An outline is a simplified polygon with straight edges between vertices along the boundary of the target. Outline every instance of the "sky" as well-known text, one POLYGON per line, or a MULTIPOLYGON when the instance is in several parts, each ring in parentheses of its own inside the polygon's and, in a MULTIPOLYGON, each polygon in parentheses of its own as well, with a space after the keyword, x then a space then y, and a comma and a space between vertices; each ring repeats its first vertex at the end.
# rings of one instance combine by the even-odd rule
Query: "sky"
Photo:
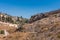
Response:
POLYGON ((30 18, 32 15, 43 12, 44 14, 44 12, 48 12, 53 10, 57 10, 60 9, 60 0, 0 0, 0 12, 9 14, 10 15, 15 16, 19 16, 20 17, 21 16, 25 18, 30 18))

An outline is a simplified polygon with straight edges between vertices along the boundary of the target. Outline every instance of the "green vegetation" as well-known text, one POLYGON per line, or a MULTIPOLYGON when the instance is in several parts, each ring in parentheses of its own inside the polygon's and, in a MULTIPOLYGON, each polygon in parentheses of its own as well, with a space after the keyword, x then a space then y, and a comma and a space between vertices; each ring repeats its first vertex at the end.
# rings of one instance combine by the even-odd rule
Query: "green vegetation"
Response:
POLYGON ((0 30, 0 34, 4 34, 4 30, 0 30))
POLYGON ((13 23, 13 21, 11 17, 7 17, 6 20, 8 22, 13 23))
POLYGON ((28 19, 24 18, 21 16, 20 17, 16 16, 11 16, 7 14, 0 14, 0 21, 5 22, 7 22, 15 24, 24 24, 28 22, 28 19), (2 16, 1 17, 1 15, 2 15, 2 16))
POLYGON ((28 19, 26 19, 25 18, 24 23, 28 23, 28 19))

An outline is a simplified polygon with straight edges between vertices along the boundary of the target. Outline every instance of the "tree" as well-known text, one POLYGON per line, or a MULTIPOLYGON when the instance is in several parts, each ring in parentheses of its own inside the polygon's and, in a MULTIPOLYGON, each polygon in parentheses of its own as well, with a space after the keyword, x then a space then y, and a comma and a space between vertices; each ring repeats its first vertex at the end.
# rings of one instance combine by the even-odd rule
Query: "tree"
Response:
POLYGON ((13 23, 13 21, 11 17, 7 17, 6 20, 8 22, 13 23))
POLYGON ((2 20, 0 20, 4 22, 5 20, 4 16, 2 16, 2 20))
POLYGON ((23 18, 22 15, 20 18, 24 19, 23 18))
POLYGON ((24 19, 24 23, 28 23, 28 19, 24 19))

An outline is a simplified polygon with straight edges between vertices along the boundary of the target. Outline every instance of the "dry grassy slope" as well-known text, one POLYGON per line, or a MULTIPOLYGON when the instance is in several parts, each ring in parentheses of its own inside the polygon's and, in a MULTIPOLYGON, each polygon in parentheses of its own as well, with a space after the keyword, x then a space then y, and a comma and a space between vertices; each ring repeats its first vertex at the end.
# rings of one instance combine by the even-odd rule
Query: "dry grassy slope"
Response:
POLYGON ((16 29, 15 27, 6 26, 2 25, 0 25, 0 30, 6 30, 10 33, 14 32, 16 29))
POLYGON ((7 40, 33 40, 36 39, 32 37, 36 35, 35 33, 25 32, 27 33, 21 32, 15 32, 17 33, 13 33, 8 36, 2 39, 7 40))
MULTIPOLYGON (((60 40, 60 17, 47 17, 49 18, 45 18, 35 22, 31 24, 27 24, 30 26, 24 25, 25 30, 23 31, 25 31, 28 32, 26 31, 31 32, 35 32, 36 33, 37 32, 36 36, 37 34, 36 38, 38 38, 38 40, 60 40)), ((32 38, 32 37, 31 36, 31 38, 32 38)))
POLYGON ((34 22, 30 24, 27 24, 23 25, 24 30, 23 28, 23 31, 25 32, 16 32, 11 34, 5 38, 2 39, 7 40, 60 40, 60 17, 56 16, 52 16, 50 17, 44 18, 40 20, 34 22))
MULTIPOLYGON (((14 27, 6 26, 2 24, 2 26, 0 23, 0 30, 5 30, 10 34, 15 33, 13 32, 17 29, 14 27)), ((2 34, 0 34, 0 40, 4 40, 6 39, 2 39, 6 37, 2 34)))

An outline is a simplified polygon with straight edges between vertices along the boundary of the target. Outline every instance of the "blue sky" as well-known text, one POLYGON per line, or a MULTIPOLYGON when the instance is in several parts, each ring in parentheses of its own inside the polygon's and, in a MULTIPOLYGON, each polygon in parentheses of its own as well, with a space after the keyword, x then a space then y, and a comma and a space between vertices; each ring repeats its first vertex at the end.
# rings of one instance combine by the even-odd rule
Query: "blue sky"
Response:
POLYGON ((0 0, 0 12, 6 13, 11 15, 14 16, 23 16, 24 18, 28 18, 32 15, 43 12, 46 12, 54 10, 60 9, 60 0, 0 0))

